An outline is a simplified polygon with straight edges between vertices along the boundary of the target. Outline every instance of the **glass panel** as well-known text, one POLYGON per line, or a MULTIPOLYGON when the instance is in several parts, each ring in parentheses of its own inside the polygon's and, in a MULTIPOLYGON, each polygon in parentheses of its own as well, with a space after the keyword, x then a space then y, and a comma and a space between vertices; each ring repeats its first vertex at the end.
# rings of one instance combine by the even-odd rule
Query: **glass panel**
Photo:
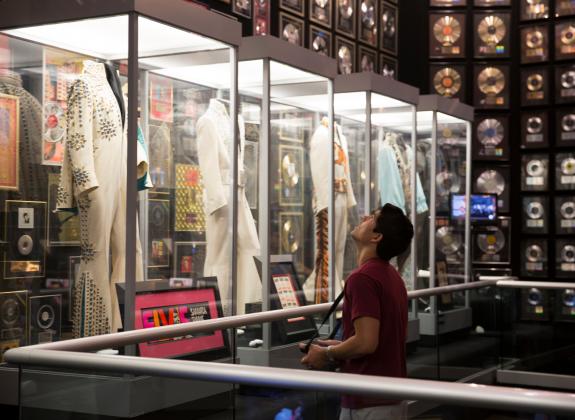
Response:
POLYGON ((123 280, 121 259, 125 253, 123 230, 125 213, 126 139, 120 107, 121 93, 116 98, 108 81, 104 61, 127 58, 128 16, 116 16, 102 19, 83 20, 0 32, 0 222, 2 227, 0 301, 1 310, 0 353, 11 347, 55 341, 75 336, 98 334, 116 330, 121 324, 112 283, 123 280), (94 37, 94 28, 108 28, 94 37), (112 250, 112 264, 109 260, 110 242, 112 250))

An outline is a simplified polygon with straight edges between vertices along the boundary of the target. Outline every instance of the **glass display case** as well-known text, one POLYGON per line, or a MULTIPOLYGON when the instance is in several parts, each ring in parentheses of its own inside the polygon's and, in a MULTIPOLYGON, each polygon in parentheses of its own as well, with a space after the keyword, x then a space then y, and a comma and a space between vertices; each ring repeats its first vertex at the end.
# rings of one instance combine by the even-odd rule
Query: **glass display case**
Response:
MULTIPOLYGON (((473 121, 473 108, 458 101, 434 95, 420 96, 417 117, 417 170, 420 177, 424 195, 429 205, 429 212, 419 215, 416 234, 418 272, 416 279, 416 289, 452 285, 470 281, 470 221, 469 214, 471 151, 471 121, 473 121)), ((467 292, 446 294, 426 300, 419 300, 419 316, 422 335, 435 335, 471 326, 471 311, 469 307, 467 292)))
MULTIPOLYGON (((102 0, 95 2, 8 0, 0 3, 0 178, 1 238, 0 349, 5 350, 11 347, 132 329, 211 319, 243 311, 243 305, 236 308, 234 295, 252 286, 238 285, 233 248, 252 217, 244 212, 243 201, 233 199, 243 194, 233 185, 243 185, 243 166, 237 171, 244 150, 238 142, 237 105, 237 47, 241 40, 241 24, 184 1, 167 2, 102 0)), ((156 357, 216 357, 230 351, 225 333, 206 337, 192 337, 139 346, 140 355, 156 357)), ((254 291, 259 285, 259 278, 250 276, 254 291)))
MULTIPOLYGON (((338 198, 337 189, 335 195, 336 243, 341 244, 340 254, 334 255, 341 260, 343 276, 338 278, 340 290, 344 279, 357 265, 355 245, 350 235, 351 230, 358 224, 360 217, 388 203, 400 206, 416 226, 416 215, 428 211, 427 203, 421 193, 413 195, 412 191, 421 191, 421 185, 415 168, 416 108, 419 97, 418 89, 389 78, 369 72, 338 76, 335 81, 335 142, 341 144, 347 158, 347 167, 341 171, 348 179, 347 198, 338 198)), ((401 256, 392 260, 402 275, 408 290, 413 290, 417 249, 413 246, 401 256)), ((418 338, 418 322, 413 315, 410 319, 408 342, 418 338)))

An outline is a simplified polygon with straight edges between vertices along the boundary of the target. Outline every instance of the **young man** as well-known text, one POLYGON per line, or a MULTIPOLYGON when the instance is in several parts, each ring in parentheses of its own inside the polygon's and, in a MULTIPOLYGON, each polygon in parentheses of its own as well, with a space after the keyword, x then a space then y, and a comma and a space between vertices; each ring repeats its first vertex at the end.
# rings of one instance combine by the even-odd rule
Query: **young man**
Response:
MULTIPOLYGON (((389 260, 405 251, 410 244, 413 236, 413 226, 402 210, 390 203, 364 217, 351 234, 358 248, 358 268, 347 278, 344 291, 343 322, 343 341, 331 340, 319 340, 311 346, 306 356, 302 357, 302 363, 311 368, 320 369, 330 362, 338 362, 342 372, 368 375, 398 377, 406 377, 405 343, 406 339, 408 306, 407 293, 402 279, 389 260)), ((406 407, 403 402, 351 395, 342 395, 340 420, 383 419, 406 419, 406 407)))

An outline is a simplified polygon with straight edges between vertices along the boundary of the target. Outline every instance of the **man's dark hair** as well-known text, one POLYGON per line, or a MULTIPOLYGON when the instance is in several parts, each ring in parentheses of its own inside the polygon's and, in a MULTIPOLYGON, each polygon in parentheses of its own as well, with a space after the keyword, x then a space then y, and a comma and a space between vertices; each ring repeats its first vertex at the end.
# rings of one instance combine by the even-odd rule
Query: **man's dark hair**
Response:
POLYGON ((400 255, 408 248, 413 237, 414 231, 412 223, 402 210, 396 206, 388 203, 383 206, 377 215, 375 222, 375 227, 374 232, 382 233, 382 239, 378 242, 376 250, 378 257, 384 260, 388 261, 394 257, 400 255))

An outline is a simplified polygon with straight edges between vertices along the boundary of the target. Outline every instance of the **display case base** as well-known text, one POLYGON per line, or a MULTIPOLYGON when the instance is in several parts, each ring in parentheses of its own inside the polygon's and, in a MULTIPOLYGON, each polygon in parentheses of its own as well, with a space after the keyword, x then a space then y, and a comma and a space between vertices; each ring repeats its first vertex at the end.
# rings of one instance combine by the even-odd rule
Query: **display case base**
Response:
POLYGON ((441 312, 437 314, 433 313, 419 313, 420 327, 420 334, 423 336, 435 336, 466 329, 472 327, 472 313, 471 308, 459 308, 441 312))

